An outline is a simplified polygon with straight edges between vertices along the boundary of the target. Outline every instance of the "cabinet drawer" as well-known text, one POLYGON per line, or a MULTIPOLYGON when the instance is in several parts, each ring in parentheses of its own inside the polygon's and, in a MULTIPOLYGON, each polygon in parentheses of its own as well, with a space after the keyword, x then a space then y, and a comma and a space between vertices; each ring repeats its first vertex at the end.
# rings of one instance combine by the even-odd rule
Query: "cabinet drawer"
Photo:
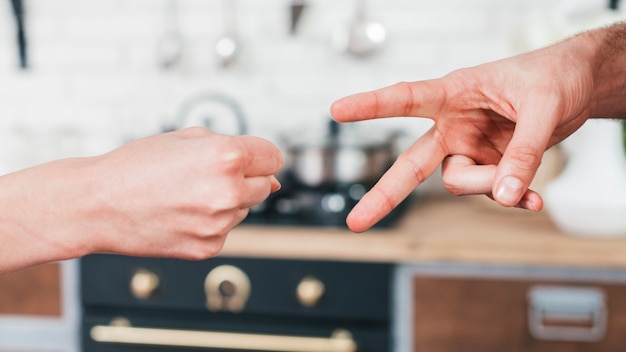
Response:
POLYGON ((31 267, 20 271, 0 275, 0 315, 14 315, 35 316, 58 317, 62 316, 61 295, 61 271, 58 263, 51 263, 31 267))
POLYGON ((441 276, 416 274, 413 278, 413 351, 445 352, 460 351, 523 351, 527 352, 542 351, 558 352, 563 351, 624 351, 626 347, 626 283, 600 281, 596 280, 494 277, 441 276))

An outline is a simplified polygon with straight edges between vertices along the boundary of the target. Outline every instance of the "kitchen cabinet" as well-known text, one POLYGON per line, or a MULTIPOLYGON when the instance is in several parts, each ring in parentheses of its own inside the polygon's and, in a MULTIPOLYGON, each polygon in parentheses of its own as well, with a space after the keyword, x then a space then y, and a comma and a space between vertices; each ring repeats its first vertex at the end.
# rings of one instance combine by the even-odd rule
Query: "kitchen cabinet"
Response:
POLYGON ((61 286, 60 267, 58 263, 52 263, 33 267, 16 272, 5 274, 0 276, 0 314, 36 316, 55 317, 61 316, 61 286))
POLYGON ((410 300, 399 314, 404 314, 404 334, 407 338, 403 345, 402 351, 424 351, 435 352, 462 351, 556 352, 565 351, 623 351, 626 343, 626 273, 621 270, 592 270, 580 268, 533 267, 523 266, 488 266, 432 263, 403 266, 399 271, 399 280, 403 281, 410 300))
POLYGON ((14 272, 0 275, 0 351, 56 351, 73 352, 78 351, 78 323, 79 311, 77 273, 76 261, 66 261, 62 262, 40 265, 14 272))
POLYGON ((276 258, 301 258, 395 263, 392 288, 394 352, 499 351, 623 351, 626 337, 626 238, 600 239, 573 237, 560 232, 545 213, 532 213, 518 209, 502 209, 482 206, 470 197, 442 197, 419 200, 392 229, 374 229, 362 234, 354 234, 344 229, 333 228, 240 226, 231 233, 222 252, 223 256, 250 256, 276 258))

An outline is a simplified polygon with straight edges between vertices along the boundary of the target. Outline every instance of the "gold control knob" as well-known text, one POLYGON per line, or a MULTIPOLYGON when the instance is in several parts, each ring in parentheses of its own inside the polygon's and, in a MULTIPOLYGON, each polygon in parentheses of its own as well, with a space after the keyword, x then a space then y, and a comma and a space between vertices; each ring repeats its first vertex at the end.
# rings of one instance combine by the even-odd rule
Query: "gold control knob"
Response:
POLYGON ((231 265, 221 265, 210 271, 206 278, 204 287, 207 300, 207 309, 214 311, 222 311, 239 312, 243 310, 247 302, 250 295, 251 287, 250 281, 247 275, 240 269, 231 265))
POLYGON ((301 280, 297 287, 296 292, 297 298, 300 303, 301 304, 306 307, 312 307, 316 305, 323 296, 325 292, 325 287, 322 281, 314 277, 308 276, 301 280))
POLYGON ((155 293, 156 293, 160 286, 160 280, 158 275, 148 270, 144 269, 140 269, 135 272, 130 282, 130 290, 132 294, 135 298, 144 300, 153 297, 155 293))
POLYGON ((120 316, 114 318, 110 321, 109 326, 124 327, 128 327, 132 326, 131 322, 127 318, 120 316))

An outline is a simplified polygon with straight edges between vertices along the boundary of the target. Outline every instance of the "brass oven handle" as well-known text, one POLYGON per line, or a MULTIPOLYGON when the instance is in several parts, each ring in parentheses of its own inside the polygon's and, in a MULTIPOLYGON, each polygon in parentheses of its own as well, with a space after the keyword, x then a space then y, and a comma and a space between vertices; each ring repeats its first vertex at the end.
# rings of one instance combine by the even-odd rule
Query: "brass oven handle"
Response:
POLYGON ((353 352, 357 351, 357 346, 350 333, 344 330, 338 330, 330 338, 270 335, 246 333, 217 332, 134 327, 128 326, 117 326, 99 325, 93 327, 90 332, 92 339, 98 342, 140 345, 186 347, 259 351, 294 352, 353 352))

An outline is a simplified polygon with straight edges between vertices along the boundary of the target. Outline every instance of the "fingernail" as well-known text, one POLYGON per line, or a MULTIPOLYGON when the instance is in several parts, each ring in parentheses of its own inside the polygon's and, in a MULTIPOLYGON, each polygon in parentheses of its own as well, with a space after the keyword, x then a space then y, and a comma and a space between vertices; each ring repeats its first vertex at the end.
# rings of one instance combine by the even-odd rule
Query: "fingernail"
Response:
POLYGON ((497 200, 508 205, 514 205, 518 202, 521 197, 522 190, 523 184, 519 178, 511 176, 507 176, 502 179, 498 188, 497 188, 495 196, 497 200))
POLYGON ((520 201, 520 205, 522 208, 536 212, 542 211, 541 210, 543 206, 543 203, 540 195, 534 192, 530 192, 526 194, 525 194, 520 201))
POLYGON ((272 176, 270 177, 271 187, 271 191, 272 193, 277 191, 281 189, 282 185, 281 184, 276 177, 272 176))
POLYGON ((537 206, 530 200, 521 200, 520 203, 521 208, 532 211, 537 212, 538 210, 537 206))

